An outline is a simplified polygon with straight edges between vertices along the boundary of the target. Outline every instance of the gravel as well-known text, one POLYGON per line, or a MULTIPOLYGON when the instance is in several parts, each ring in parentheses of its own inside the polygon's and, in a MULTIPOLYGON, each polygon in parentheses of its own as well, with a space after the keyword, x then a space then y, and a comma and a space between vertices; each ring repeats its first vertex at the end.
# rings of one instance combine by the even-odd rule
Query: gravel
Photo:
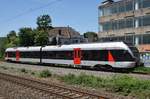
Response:
MULTIPOLYGON (((61 76, 66 75, 70 73, 77 75, 81 74, 82 73, 89 75, 94 75, 100 77, 108 77, 116 75, 123 75, 125 74, 117 73, 106 72, 98 71, 86 70, 80 69, 66 68, 46 66, 34 65, 24 64, 18 63, 14 63, 0 62, 0 68, 2 68, 4 69, 0 69, 1 72, 6 72, 12 74, 10 73, 22 76, 30 77, 31 75, 28 76, 28 74, 19 73, 17 70, 19 69, 19 71, 22 69, 30 70, 35 71, 41 71, 47 69, 51 71, 53 73, 51 74, 63 75, 61 76), (5 67, 5 70, 4 68, 5 67)), ((30 92, 30 90, 26 89, 27 90, 22 90, 21 88, 22 87, 17 87, 17 86, 14 88, 10 87, 12 86, 16 86, 14 85, 9 85, 8 83, 3 84, 1 83, 0 89, 2 89, 2 88, 6 90, 17 90, 16 88, 20 88, 21 92, 17 91, 14 92, 16 97, 21 97, 19 96, 28 97, 32 97, 34 99, 39 99, 36 97, 34 97, 34 93, 37 94, 34 92, 30 92), (33 95, 28 94, 30 93, 33 93, 33 95), (5 85, 6 84, 6 86, 1 86, 4 85, 5 85)), ((102 90, 98 90, 90 88, 86 88, 82 87, 82 89, 88 90, 87 89, 98 93, 107 96, 111 97, 113 99, 133 99, 133 96, 132 98, 127 96, 127 97, 116 95, 114 94, 116 93, 110 93, 105 91, 101 89, 102 90)), ((52 83, 56 83, 60 84, 65 85, 65 84, 55 79, 47 78, 49 79, 41 79, 47 81, 51 81, 52 83)), ((70 87, 74 87, 75 89, 77 88, 81 88, 81 86, 77 86, 69 85, 70 87)), ((148 76, 146 77, 144 78, 148 79, 150 78, 149 76, 148 76)), ((11 97, 12 94, 7 94, 6 97, 7 95, 11 97)), ((129 75, 134 76, 136 75, 130 74, 126 74, 129 75)), ((139 77, 143 79, 144 77, 141 77, 137 75, 137 77, 139 77)), ((144 76, 146 75, 142 75, 140 76, 144 76)), ((6 91, 6 93, 8 92, 10 91, 6 91)), ((23 98, 18 98, 20 99, 22 99, 23 98)), ((17 99, 17 98, 13 98, 16 99, 17 99)), ((32 98, 27 98, 30 99, 32 98)), ((35 79, 37 79, 36 77, 35 79)), ((3 92, 5 92, 4 90, 3 92)), ((1 91, 0 93, 1 95, 1 91)), ((11 99, 13 99, 12 97, 11 99)), ((43 99, 45 99, 44 97, 43 99)))
POLYGON ((0 94, 0 99, 7 99, 1 95, 0 94))
MULTIPOLYGON (((0 94, 1 94, 6 97, 8 98, 6 99, 51 99, 49 96, 43 93, 41 93, 41 92, 27 87, 18 85, 17 84, 2 80, 1 78, 0 81, 1 82, 0 85, 0 90, 1 88, 0 94)), ((4 99, 6 98, 1 98, 4 99)))
POLYGON ((0 65, 0 67, 4 66, 2 67, 15 68, 21 69, 23 68, 28 70, 37 71, 41 71, 46 69, 50 70, 53 74, 62 75, 66 75, 72 73, 70 74, 80 75, 82 73, 89 75, 92 75, 100 77, 108 77, 118 75, 126 75, 134 77, 141 79, 150 79, 150 75, 135 74, 129 73, 121 73, 107 72, 99 71, 87 70, 81 69, 65 68, 51 66, 53 67, 50 66, 46 66, 34 65, 25 64, 17 63, 13 63, 1 62, 0 65))

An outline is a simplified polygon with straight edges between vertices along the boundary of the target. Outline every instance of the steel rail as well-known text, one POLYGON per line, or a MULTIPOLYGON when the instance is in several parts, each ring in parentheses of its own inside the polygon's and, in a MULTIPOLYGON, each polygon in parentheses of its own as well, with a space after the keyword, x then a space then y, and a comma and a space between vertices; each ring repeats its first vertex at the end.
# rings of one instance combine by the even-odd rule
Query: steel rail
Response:
POLYGON ((63 98, 64 99, 84 99, 82 98, 87 97, 89 99, 108 99, 108 98, 101 95, 96 94, 94 93, 88 92, 81 90, 74 89, 62 86, 63 85, 54 84, 50 84, 46 82, 40 81, 39 79, 39 81, 34 79, 18 76, 8 74, 4 73, 0 73, 0 79, 3 79, 10 82, 25 86, 31 88, 42 91, 42 92, 47 93, 51 95, 55 95, 63 98))

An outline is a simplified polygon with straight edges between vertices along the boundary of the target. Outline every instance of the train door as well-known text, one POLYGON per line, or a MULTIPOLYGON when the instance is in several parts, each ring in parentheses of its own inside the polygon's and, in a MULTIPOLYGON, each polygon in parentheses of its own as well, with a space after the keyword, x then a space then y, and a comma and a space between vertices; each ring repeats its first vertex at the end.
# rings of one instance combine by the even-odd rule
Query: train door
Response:
POLYGON ((75 48, 74 51, 74 64, 81 64, 81 49, 79 48, 75 48))
POLYGON ((16 61, 19 61, 20 55, 20 53, 17 49, 16 54, 16 61))

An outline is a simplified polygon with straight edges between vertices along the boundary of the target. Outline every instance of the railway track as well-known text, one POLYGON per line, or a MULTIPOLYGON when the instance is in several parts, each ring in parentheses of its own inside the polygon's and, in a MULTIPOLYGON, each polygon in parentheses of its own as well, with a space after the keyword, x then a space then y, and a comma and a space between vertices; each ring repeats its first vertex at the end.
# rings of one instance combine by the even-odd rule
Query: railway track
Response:
POLYGON ((74 89, 65 87, 61 85, 54 84, 50 84, 45 82, 39 81, 34 79, 21 77, 13 75, 2 73, 0 73, 0 79, 7 81, 11 83, 15 83, 15 84, 23 86, 27 88, 30 88, 36 90, 41 93, 46 94, 49 96, 49 99, 107 99, 109 98, 93 93, 74 89))

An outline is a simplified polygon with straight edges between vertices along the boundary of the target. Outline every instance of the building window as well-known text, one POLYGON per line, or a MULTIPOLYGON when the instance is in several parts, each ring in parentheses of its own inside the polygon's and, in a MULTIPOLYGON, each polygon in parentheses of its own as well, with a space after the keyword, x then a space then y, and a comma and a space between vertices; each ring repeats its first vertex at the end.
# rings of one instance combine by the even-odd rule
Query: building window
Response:
POLYGON ((142 0, 138 0, 139 8, 143 8, 143 4, 142 0))
POLYGON ((139 39, 139 44, 143 44, 143 35, 138 35, 139 39))
POLYGON ((144 40, 143 38, 143 44, 150 44, 150 40, 149 37, 150 39, 150 34, 147 34, 143 35, 144 40))
POLYGON ((103 13, 102 8, 99 7, 99 9, 98 13, 99 17, 103 16, 103 13))
POLYGON ((117 5, 113 5, 111 9, 111 13, 114 14, 118 12, 118 6, 117 5))
POLYGON ((134 44, 134 35, 129 35, 131 36, 126 36, 125 39, 125 41, 129 43, 134 44))
POLYGON ((103 14, 104 16, 112 14, 111 13, 111 7, 105 7, 107 8, 103 8, 103 14))
POLYGON ((98 29, 101 31, 116 30, 120 29, 129 28, 139 27, 146 26, 150 26, 150 15, 146 15, 148 16, 144 16, 135 18, 130 18, 119 20, 106 22, 102 24, 100 24, 101 28, 98 29))
POLYGON ((119 11, 117 12, 121 12, 119 13, 124 12, 125 12, 125 6, 124 1, 123 3, 118 5, 118 9, 119 11))
POLYGON ((150 24, 150 16, 144 16, 143 19, 143 26, 149 26, 150 24))
POLYGON ((117 30, 118 29, 117 22, 118 21, 113 21, 112 24, 112 30, 117 30))
POLYGON ((110 30, 111 28, 111 23, 109 22, 105 22, 107 23, 103 23, 103 30, 106 31, 110 30))
POLYGON ((134 19, 132 18, 128 18, 130 19, 126 19, 126 28, 130 28, 134 27, 134 19))
POLYGON ((150 7, 150 0, 143 0, 143 8, 145 8, 150 7))
POLYGON ((129 1, 131 2, 126 2, 126 6, 125 4, 126 8, 125 6, 126 10, 126 11, 130 11, 133 10, 134 6, 133 5, 133 1, 129 1))
POLYGON ((123 20, 119 20, 118 25, 118 29, 122 29, 125 28, 125 21, 123 20))

